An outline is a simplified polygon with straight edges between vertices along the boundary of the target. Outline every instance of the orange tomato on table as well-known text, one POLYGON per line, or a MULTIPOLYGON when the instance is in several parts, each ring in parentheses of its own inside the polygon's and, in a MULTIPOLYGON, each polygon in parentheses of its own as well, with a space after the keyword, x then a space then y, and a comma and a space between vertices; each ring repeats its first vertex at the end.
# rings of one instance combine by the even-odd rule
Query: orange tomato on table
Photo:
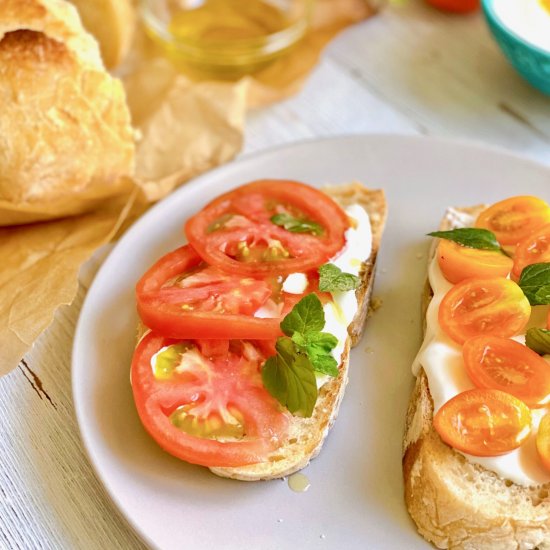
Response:
POLYGON ((506 277, 510 272, 514 261, 500 251, 479 249, 467 247, 446 239, 441 239, 438 248, 437 256, 439 266, 443 274, 448 281, 454 284, 470 277, 506 277))
POLYGON ((427 0, 429 4, 441 10, 459 13, 464 13, 471 12, 479 8, 479 0, 427 0))

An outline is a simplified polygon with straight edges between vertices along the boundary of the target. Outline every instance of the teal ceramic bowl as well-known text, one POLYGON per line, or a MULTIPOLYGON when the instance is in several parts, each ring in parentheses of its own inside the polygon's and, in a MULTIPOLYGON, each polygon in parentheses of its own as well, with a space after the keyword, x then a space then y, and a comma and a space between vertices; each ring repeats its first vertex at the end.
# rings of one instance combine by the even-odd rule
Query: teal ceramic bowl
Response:
POLYGON ((494 4, 496 0, 482 0, 483 11, 491 32, 505 55, 517 71, 523 77, 532 85, 541 91, 550 95, 550 52, 542 49, 530 43, 520 36, 515 33, 503 24, 494 10, 494 4))

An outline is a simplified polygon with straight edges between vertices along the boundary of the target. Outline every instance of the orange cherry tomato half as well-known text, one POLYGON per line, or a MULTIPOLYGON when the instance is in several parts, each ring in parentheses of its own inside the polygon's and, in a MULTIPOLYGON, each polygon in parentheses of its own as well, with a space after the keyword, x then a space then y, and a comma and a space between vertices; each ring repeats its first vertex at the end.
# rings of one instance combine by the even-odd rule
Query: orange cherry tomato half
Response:
POLYGON ((456 342, 462 344, 468 339, 482 334, 509 337, 520 333, 524 328, 529 320, 531 307, 523 292, 518 285, 511 280, 499 277, 486 279, 482 278, 474 278, 466 279, 454 286, 444 297, 440 305, 438 316, 439 322, 444 332, 456 342))
POLYGON ((521 273, 526 266, 536 263, 550 262, 550 224, 546 224, 528 235, 528 236, 517 244, 514 254, 514 260, 512 272, 512 279, 519 280, 521 273))
POLYGON ((429 4, 441 10, 459 13, 465 13, 473 11, 479 8, 479 0, 427 0, 429 4))
POLYGON ((467 247, 446 239, 441 239, 438 248, 437 256, 440 269, 447 280, 454 284, 471 277, 505 277, 509 274, 513 264, 513 260, 499 251, 476 249, 467 247))
POLYGON ((550 414, 546 414, 540 421, 536 438, 536 447, 540 459, 545 468, 550 471, 550 414))
POLYGON ((443 441, 455 449, 474 456, 498 456, 509 452, 519 447, 529 435, 531 430, 531 412, 525 403, 510 394, 495 389, 474 389, 459 394, 444 404, 435 415, 433 423, 436 430, 443 441))
POLYGON ((492 231, 501 245, 514 245, 524 239, 532 232, 543 225, 550 222, 550 206, 544 201, 536 197, 526 196, 515 196, 496 203, 482 212, 476 221, 475 226, 492 231))
POLYGON ((465 368, 472 382, 479 388, 496 389, 509 393, 520 399, 530 407, 537 407, 544 406, 550 399, 550 365, 538 354, 524 345, 510 339, 493 336, 482 335, 466 341, 462 350, 465 368))

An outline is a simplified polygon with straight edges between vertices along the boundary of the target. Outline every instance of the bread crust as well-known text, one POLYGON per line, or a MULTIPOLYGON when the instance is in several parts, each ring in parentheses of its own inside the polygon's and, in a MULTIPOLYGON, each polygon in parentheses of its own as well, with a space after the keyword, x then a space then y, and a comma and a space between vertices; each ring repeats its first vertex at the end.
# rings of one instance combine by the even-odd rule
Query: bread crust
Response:
MULTIPOLYGON (((420 533, 438 548, 503 550, 516 549, 550 548, 550 483, 530 488, 515 484, 480 466, 471 462, 443 442, 433 427, 433 403, 426 374, 422 368, 417 378, 408 408, 403 446, 403 467, 405 498, 407 508, 420 533)), ((441 229, 446 230, 460 225, 459 221, 449 212, 441 223, 441 229)), ((432 293, 428 282, 423 292, 422 309, 424 317, 432 293)), ((452 210, 458 214, 477 215, 484 207, 477 207, 452 210)))
POLYGON ((0 225, 27 223, 90 211, 106 198, 128 193, 133 186, 129 178, 134 170, 134 134, 122 84, 105 71, 96 41, 84 30, 74 6, 62 0, 3 0, 0 12, 0 103, 3 107, 0 122, 0 225))

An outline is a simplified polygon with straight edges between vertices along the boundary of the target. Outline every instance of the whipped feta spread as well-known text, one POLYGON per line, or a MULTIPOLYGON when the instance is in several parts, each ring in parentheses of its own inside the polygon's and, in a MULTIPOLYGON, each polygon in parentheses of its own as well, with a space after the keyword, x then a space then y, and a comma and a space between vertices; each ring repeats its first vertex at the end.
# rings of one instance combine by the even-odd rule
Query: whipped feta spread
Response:
POLYGON ((550 10, 543 5, 545 0, 495 0, 493 3, 495 13, 503 25, 529 43, 542 49, 550 52, 550 10))
MULTIPOLYGON (((440 270, 436 255, 434 253, 429 265, 428 276, 433 295, 426 314, 426 331, 424 341, 413 364, 413 373, 417 376, 422 366, 425 370, 434 404, 434 414, 449 400, 458 394, 475 387, 464 368, 462 356, 462 347, 444 333, 438 321, 438 310, 443 297, 454 285, 447 281, 440 270)), ((547 411, 546 407, 541 409, 532 409, 532 431, 528 439, 517 449, 505 455, 494 457, 478 457, 462 453, 468 460, 494 472, 502 478, 510 480, 517 484, 527 486, 550 482, 550 473, 542 465, 538 457, 535 444, 537 428, 542 417, 547 411)), ((537 326, 545 328, 547 306, 534 306, 528 327, 537 326)), ((525 342, 524 334, 513 338, 521 343, 525 342)), ((472 221, 464 225, 473 225, 472 221)))
MULTIPOLYGON (((346 242, 343 249, 328 261, 335 265, 344 272, 359 276, 363 262, 369 259, 372 251, 372 234, 370 220, 368 214, 362 206, 355 204, 345 209, 347 215, 352 221, 352 225, 345 233, 346 242)), ((333 301, 324 305, 325 323, 323 331, 334 335, 338 339, 338 343, 331 353, 340 366, 348 334, 348 328, 358 311, 358 303, 355 290, 349 291, 337 291, 331 292, 333 301)), ((317 374, 317 384, 319 388, 331 378, 326 375, 317 374)))

